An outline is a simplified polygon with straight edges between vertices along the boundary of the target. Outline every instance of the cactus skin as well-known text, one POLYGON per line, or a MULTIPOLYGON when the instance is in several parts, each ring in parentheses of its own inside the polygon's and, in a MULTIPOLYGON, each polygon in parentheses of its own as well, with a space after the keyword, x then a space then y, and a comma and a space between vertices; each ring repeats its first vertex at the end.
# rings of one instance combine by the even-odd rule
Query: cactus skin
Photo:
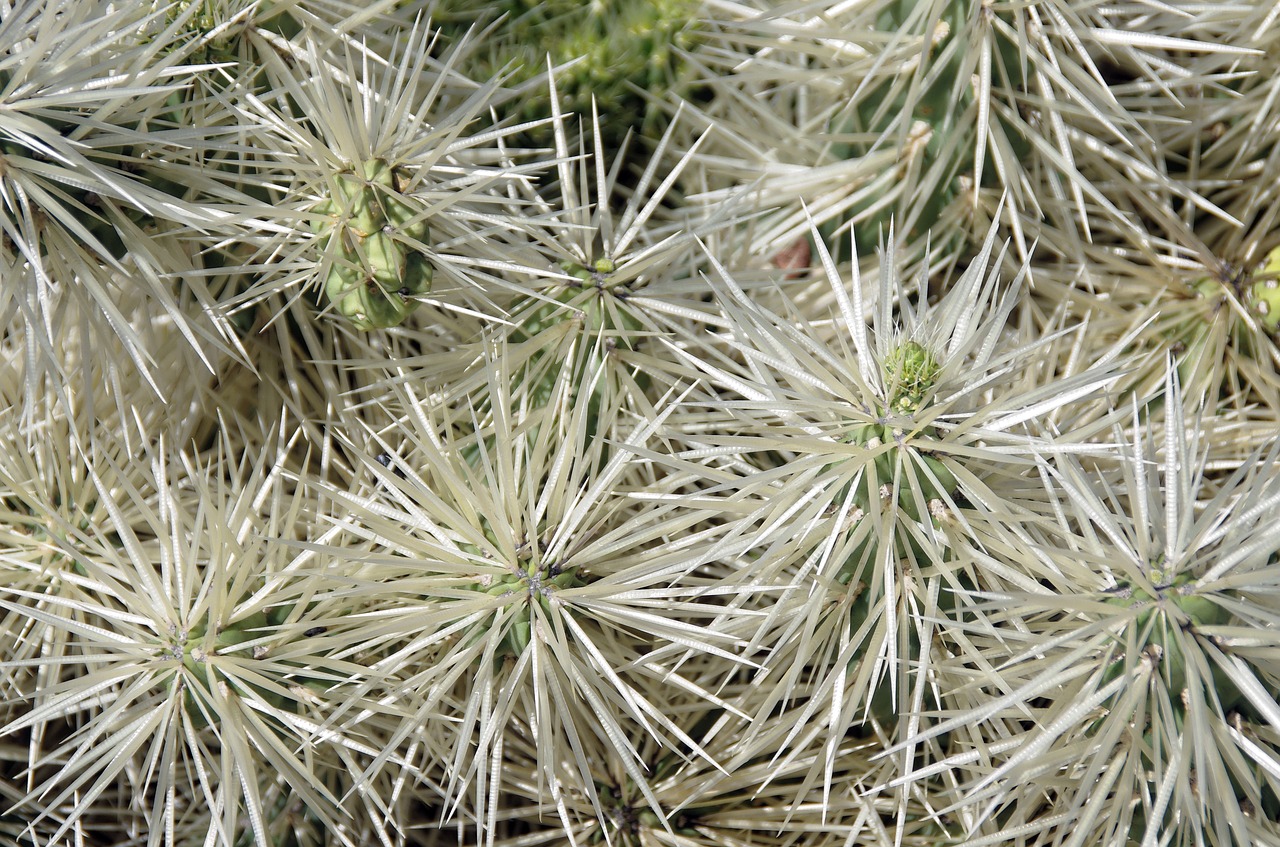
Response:
POLYGON ((360 173, 346 172, 336 178, 337 193, 316 205, 312 211, 324 217, 313 223, 314 231, 336 247, 337 254, 325 278, 324 293, 336 311, 348 317, 356 328, 364 331, 397 326, 413 312, 418 304, 414 297, 430 292, 434 270, 424 253, 414 248, 411 242, 425 243, 429 235, 428 223, 416 219, 415 209, 402 198, 403 178, 383 159, 371 159, 359 166, 360 173))

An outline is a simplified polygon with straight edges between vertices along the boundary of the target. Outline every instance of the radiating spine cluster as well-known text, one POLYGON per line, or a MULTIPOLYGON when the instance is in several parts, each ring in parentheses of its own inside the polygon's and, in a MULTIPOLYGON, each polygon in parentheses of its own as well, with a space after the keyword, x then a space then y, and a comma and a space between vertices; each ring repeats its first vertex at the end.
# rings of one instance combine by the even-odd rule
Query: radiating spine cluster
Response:
POLYGON ((1253 847, 1280 843, 1280 478, 1280 97, 1280 16, 1264 3, 1108 4, 1069 0, 573 3, 294 0, 0 1, 0 847, 57 844, 234 847, 652 845, 1253 847))

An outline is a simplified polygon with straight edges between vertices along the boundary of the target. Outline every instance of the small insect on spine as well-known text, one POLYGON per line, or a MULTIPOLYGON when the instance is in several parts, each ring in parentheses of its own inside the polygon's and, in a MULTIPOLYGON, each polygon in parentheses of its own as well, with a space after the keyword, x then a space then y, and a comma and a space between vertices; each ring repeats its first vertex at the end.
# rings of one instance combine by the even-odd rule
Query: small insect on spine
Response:
POLYGON ((376 461, 383 466, 389 469, 392 469, 396 476, 402 479, 406 479, 406 472, 400 467, 391 468, 392 455, 389 452, 383 451, 376 456, 376 461))

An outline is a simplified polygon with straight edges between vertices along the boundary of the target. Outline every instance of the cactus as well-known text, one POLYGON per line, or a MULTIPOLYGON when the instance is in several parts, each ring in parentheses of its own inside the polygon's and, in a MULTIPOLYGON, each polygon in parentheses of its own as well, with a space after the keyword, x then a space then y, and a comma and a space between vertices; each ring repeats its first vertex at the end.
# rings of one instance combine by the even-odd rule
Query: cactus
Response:
MULTIPOLYGON (((562 571, 552 563, 539 566, 528 565, 497 579, 490 577, 485 581, 472 584, 472 589, 492 597, 504 598, 521 605, 512 618, 506 622, 506 632, 498 655, 521 656, 529 646, 533 622, 532 604, 539 604, 543 615, 554 615, 551 599, 555 592, 585 585, 577 576, 575 567, 562 571)), ((485 627, 479 627, 472 638, 479 640, 487 631, 485 627)))
MULTIPOLYGON (((188 716, 198 729, 208 725, 207 716, 217 711, 210 688, 219 684, 221 677, 216 671, 211 671, 211 661, 224 654, 238 655, 238 645, 262 637, 267 627, 266 613, 258 612, 236 622, 222 625, 203 620, 186 629, 174 628, 171 641, 161 651, 162 655, 171 656, 181 663, 181 671, 170 678, 167 684, 172 688, 181 677, 184 703, 188 716)), ((272 692, 259 689, 253 692, 253 696, 277 708, 284 707, 284 698, 272 692)), ((249 694, 233 684, 232 691, 241 696, 249 694)))
MULTIPOLYGON (((555 88, 561 110, 590 119, 594 108, 599 108, 606 146, 616 152, 630 130, 659 131, 660 107, 650 103, 665 101, 669 93, 687 96, 692 88, 692 71, 685 67, 682 52, 696 47, 709 13, 698 0, 664 0, 641 4, 609 0, 588 4, 558 1, 503 0, 488 7, 448 2, 441 5, 440 16, 446 23, 446 31, 458 36, 473 24, 501 16, 486 36, 486 44, 494 45, 467 70, 477 78, 488 78, 514 62, 509 86, 526 84, 547 71, 547 61, 557 67, 573 60, 575 64, 555 74, 555 88)), ((530 122, 552 116, 549 88, 544 85, 522 97, 519 118, 530 122)), ((533 136, 536 143, 551 145, 552 131, 544 127, 533 136)))
POLYGON ((1280 33, 1273 4, 956 0, 560 2, 425 0, 33 0, 0 4, 0 714, 0 841, 224 847, 802 844, 815 847, 1280 845, 1280 524, 1280 202, 1280 33))

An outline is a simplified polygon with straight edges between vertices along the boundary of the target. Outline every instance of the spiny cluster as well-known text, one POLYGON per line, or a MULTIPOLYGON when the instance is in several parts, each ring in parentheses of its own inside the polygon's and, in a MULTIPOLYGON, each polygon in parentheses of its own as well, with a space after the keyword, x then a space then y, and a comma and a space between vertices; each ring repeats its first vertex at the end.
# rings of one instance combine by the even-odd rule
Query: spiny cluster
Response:
POLYGON ((572 4, 222 0, 131 3, 40 0, 0 5, 0 322, 0 841, 17 844, 282 845, 1033 845, 1280 845, 1280 527, 1279 378, 1280 166, 1279 31, 1273 8, 1204 3, 918 2, 572 4))

